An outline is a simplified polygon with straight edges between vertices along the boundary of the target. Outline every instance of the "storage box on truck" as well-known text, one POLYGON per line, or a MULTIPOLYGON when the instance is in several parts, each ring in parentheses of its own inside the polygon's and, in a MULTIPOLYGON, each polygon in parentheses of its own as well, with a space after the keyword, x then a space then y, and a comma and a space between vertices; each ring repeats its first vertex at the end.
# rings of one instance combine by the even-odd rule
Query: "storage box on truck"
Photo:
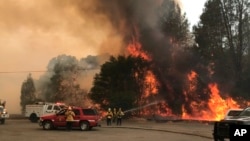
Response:
POLYGON ((36 102, 38 103, 27 105, 26 104, 25 111, 25 117, 30 118, 28 119, 32 122, 37 122, 40 117, 44 115, 51 114, 53 114, 57 112, 58 111, 59 111, 65 107, 67 106, 63 103, 50 103, 40 102, 36 102))

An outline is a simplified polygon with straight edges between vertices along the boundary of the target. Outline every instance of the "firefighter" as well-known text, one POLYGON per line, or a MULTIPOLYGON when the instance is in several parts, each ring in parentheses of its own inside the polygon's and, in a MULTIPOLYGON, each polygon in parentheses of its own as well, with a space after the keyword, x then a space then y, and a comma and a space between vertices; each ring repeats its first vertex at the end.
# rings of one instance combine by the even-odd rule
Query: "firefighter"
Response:
POLYGON ((108 111, 106 117, 107 122, 107 126, 111 126, 111 121, 113 117, 113 114, 110 107, 109 109, 108 107, 108 111))
POLYGON ((72 129, 72 125, 74 120, 75 114, 72 110, 72 107, 71 109, 70 105, 65 113, 66 117, 66 130, 71 131, 72 129))
POLYGON ((117 125, 122 125, 122 118, 124 115, 124 113, 121 109, 120 107, 117 113, 117 125))
POLYGON ((117 112, 115 107, 113 110, 113 123, 115 123, 117 118, 117 112))

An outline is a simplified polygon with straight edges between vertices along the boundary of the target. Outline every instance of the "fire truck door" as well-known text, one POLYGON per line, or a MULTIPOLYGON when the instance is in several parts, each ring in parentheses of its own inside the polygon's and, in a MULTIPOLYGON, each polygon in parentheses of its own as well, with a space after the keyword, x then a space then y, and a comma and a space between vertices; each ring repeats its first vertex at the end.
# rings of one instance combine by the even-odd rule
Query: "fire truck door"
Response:
POLYGON ((45 109, 45 114, 49 114, 54 113, 53 106, 54 105, 48 105, 46 111, 45 109))

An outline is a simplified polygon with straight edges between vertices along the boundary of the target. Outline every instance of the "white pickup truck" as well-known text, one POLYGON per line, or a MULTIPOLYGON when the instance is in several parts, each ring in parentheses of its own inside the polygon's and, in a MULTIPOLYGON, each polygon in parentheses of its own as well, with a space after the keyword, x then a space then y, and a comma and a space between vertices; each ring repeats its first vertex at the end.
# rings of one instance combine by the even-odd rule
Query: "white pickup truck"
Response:
POLYGON ((230 138, 230 126, 233 125, 250 125, 250 107, 248 107, 242 110, 240 109, 235 112, 235 109, 228 110, 230 111, 228 112, 233 111, 234 115, 230 117, 230 116, 226 118, 219 121, 216 121, 214 124, 214 128, 213 133, 214 141, 223 141, 230 138), (239 111, 241 112, 238 112, 239 111))
POLYGON ((63 103, 50 103, 40 102, 36 102, 38 103, 27 105, 25 107, 25 117, 30 118, 28 119, 32 122, 37 122, 41 116, 48 114, 53 114, 62 109, 66 107, 67 106, 63 103))
POLYGON ((235 116, 239 116, 240 114, 243 110, 244 109, 229 109, 226 114, 224 118, 225 120, 228 119, 234 118, 235 116))

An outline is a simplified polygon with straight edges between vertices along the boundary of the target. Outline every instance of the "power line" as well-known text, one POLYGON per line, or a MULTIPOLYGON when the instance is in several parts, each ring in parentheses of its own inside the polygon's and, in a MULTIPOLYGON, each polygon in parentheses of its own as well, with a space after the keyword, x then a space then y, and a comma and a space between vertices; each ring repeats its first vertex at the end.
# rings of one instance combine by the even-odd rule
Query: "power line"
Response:
POLYGON ((53 72, 51 71, 46 71, 40 70, 42 71, 0 71, 0 73, 35 73, 48 72, 53 72))
MULTIPOLYGON (((55 71, 43 70, 36 70, 38 71, 34 70, 30 70, 32 71, 0 71, 0 74, 9 73, 40 73, 49 72, 53 72, 55 71)), ((83 71, 96 70, 100 70, 98 68, 94 68, 92 69, 77 69, 83 71)))

